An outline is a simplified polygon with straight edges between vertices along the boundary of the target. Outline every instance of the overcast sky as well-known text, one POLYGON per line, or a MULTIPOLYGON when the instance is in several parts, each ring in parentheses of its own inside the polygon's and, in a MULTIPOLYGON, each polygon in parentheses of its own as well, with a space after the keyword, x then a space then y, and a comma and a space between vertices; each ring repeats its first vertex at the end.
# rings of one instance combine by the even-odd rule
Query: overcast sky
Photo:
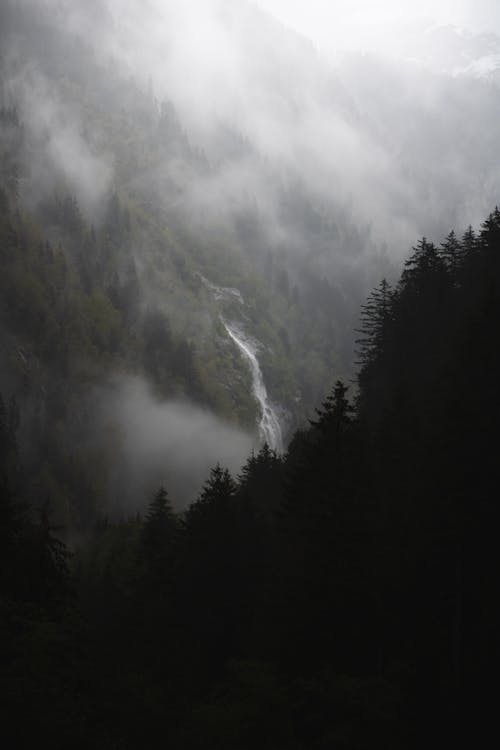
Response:
POLYGON ((440 24, 454 24, 476 32, 489 31, 500 33, 500 0, 413 0, 256 0, 261 7, 271 12, 289 26, 311 38, 322 48, 327 50, 332 45, 353 49, 387 49, 392 52, 395 30, 412 23, 440 24))

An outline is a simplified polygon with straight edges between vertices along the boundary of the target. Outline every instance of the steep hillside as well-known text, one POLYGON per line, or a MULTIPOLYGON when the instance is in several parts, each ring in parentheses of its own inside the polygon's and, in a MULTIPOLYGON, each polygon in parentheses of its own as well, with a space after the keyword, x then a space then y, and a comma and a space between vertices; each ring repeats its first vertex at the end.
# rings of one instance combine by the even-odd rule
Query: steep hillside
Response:
MULTIPOLYGON (((183 502, 190 498, 216 455, 209 431, 239 437, 224 455, 235 470, 251 444, 258 445, 261 407, 255 397, 249 361, 228 334, 225 321, 237 326, 255 349, 269 401, 286 442, 311 413, 335 377, 352 378, 355 357, 352 333, 360 300, 379 276, 394 277, 394 262, 417 232, 444 234, 465 215, 475 221, 494 200, 499 181, 491 155, 498 147, 497 116, 500 94, 494 84, 376 57, 351 56, 333 68, 306 39, 287 29, 252 3, 207 1, 195 17, 176 1, 114 4, 24 0, 2 2, 0 27, 2 224, 8 269, 2 280, 2 388, 19 399, 28 462, 37 436, 52 428, 54 414, 62 436, 52 454, 73 460, 97 444, 101 463, 98 506, 129 506, 141 487, 145 493, 162 477, 189 484, 183 502), (169 425, 179 404, 186 407, 186 437, 177 450, 187 455, 192 431, 201 435, 199 472, 176 472, 169 425), (140 433, 148 469, 130 468, 130 452, 140 433), (149 415, 156 410, 164 420, 154 427, 149 415)), ((58 469, 55 494, 65 497, 67 485, 58 469)))
MULTIPOLYGON (((149 89, 125 74, 117 62, 96 53, 93 43, 69 27, 62 30, 59 16, 43 6, 5 3, 2 9, 2 113, 1 118, 3 251, 8 270, 2 279, 3 391, 17 396, 22 410, 25 460, 35 462, 44 476, 41 486, 67 507, 66 493, 75 494, 74 477, 64 479, 53 463, 90 462, 88 444, 102 445, 96 491, 102 503, 109 502, 120 439, 108 435, 106 447, 95 433, 96 409, 102 408, 101 394, 118 375, 145 379, 159 403, 173 400, 197 404, 258 438, 259 405, 253 395, 249 366, 223 326, 221 315, 234 320, 259 344, 259 358, 268 391, 279 412, 285 436, 303 419, 329 382, 331 368, 348 373, 350 356, 339 319, 349 308, 344 292, 311 269, 290 265, 282 236, 271 241, 266 220, 251 197, 215 211, 202 205, 212 197, 211 181, 218 180, 227 160, 238 161, 251 147, 238 132, 222 125, 218 136, 226 157, 213 145, 208 155, 192 145, 171 102, 158 102, 149 89), (238 288, 242 303, 230 305, 213 293, 216 287, 238 288), (43 459, 35 443, 42 436, 49 458, 43 459), (190 194, 195 183, 201 193, 196 199, 190 194), (61 434, 54 435, 54 419, 61 434)), ((254 156, 289 216, 303 228, 307 219, 322 226, 301 185, 281 186, 279 174, 260 156, 254 156)), ((132 428, 119 414, 119 405, 109 417, 117 435, 128 436, 132 428)), ((63 521, 74 515, 71 500, 63 521)), ((251 443, 245 438, 240 463, 251 443)))

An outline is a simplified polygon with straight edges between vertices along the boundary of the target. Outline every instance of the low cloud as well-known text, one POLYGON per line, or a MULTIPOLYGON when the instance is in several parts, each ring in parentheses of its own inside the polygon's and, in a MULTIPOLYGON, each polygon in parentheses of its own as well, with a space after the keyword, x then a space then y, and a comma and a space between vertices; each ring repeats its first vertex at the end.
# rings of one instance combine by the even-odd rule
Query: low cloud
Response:
POLYGON ((9 99, 16 103, 27 138, 27 149, 24 155, 23 178, 21 186, 24 203, 34 205, 42 198, 61 188, 74 195, 87 218, 92 219, 98 213, 112 181, 113 171, 111 159, 94 145, 90 132, 86 132, 85 123, 81 113, 67 102, 54 85, 41 73, 27 66, 19 68, 14 62, 15 73, 11 77, 6 87, 9 99))
POLYGON ((211 469, 218 461, 234 474, 238 472, 252 450, 254 437, 218 419, 212 412, 181 401, 161 401, 154 395, 146 382, 138 378, 117 378, 97 393, 98 429, 103 450, 110 454, 114 468, 110 484, 110 507, 112 512, 133 512, 143 509, 157 488, 164 484, 177 510, 184 507, 197 496, 211 469))

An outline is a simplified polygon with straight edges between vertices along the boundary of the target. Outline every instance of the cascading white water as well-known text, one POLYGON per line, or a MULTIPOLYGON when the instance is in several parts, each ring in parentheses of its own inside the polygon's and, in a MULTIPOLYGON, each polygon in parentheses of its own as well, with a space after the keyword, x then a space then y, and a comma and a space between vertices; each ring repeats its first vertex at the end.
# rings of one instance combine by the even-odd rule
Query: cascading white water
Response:
POLYGON ((283 439, 279 420, 275 411, 270 403, 260 367, 256 354, 256 345, 244 335, 244 333, 233 324, 227 323, 223 318, 222 321, 229 336, 234 341, 248 361, 251 368, 253 393, 260 406, 261 414, 259 425, 259 435, 262 443, 267 443, 271 449, 280 454, 283 454, 283 439))
MULTIPOLYGON (((270 448, 280 454, 284 452, 282 432, 279 419, 275 410, 269 400, 257 356, 258 343, 248 337, 235 322, 228 323, 221 315, 221 320, 228 334, 240 350, 249 363, 252 377, 252 390, 261 410, 261 417, 259 423, 259 437, 262 443, 267 443, 270 448)), ((220 303, 232 305, 236 302, 243 307, 245 302, 240 291, 233 287, 221 287, 214 284, 202 275, 198 275, 204 285, 212 294, 215 300, 220 303)))
POLYGON ((233 301, 237 301, 239 304, 244 305, 244 300, 242 294, 237 288, 231 287, 221 287, 214 284, 201 274, 197 274, 204 285, 213 295, 215 300, 224 302, 233 301))

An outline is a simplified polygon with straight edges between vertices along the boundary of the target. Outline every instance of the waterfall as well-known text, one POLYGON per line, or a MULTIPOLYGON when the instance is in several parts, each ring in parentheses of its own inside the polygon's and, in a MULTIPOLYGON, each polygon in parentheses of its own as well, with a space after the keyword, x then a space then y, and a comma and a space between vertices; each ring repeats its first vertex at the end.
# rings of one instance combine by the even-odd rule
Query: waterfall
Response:
POLYGON ((270 448, 280 454, 283 454, 283 439, 279 420, 275 411, 269 400, 259 363, 256 354, 257 348, 254 342, 246 337, 242 331, 236 327, 234 323, 229 324, 222 318, 224 326, 229 336, 236 344, 249 363, 252 376, 252 386, 254 395, 260 407, 261 417, 259 424, 259 435, 262 443, 266 442, 270 448))
POLYGON ((224 302, 233 301, 237 301, 239 304, 244 305, 244 300, 242 294, 237 288, 229 287, 222 287, 214 284, 201 274, 197 274, 204 285, 213 295, 215 300, 224 302))
MULTIPOLYGON (((221 320, 229 336, 239 349, 249 364, 252 377, 252 387, 253 393, 259 405, 261 416, 259 423, 259 438, 262 443, 267 443, 271 449, 280 454, 284 452, 283 440, 280 422, 275 409, 270 403, 257 356, 259 343, 249 338, 235 322, 228 323, 221 314, 221 320)), ((240 306, 244 308, 245 302, 240 291, 233 287, 221 287, 214 284, 201 274, 198 275, 203 284, 210 292, 218 303, 226 309, 230 307, 233 311, 240 306)), ((240 317, 244 315, 243 311, 235 313, 240 317)))

